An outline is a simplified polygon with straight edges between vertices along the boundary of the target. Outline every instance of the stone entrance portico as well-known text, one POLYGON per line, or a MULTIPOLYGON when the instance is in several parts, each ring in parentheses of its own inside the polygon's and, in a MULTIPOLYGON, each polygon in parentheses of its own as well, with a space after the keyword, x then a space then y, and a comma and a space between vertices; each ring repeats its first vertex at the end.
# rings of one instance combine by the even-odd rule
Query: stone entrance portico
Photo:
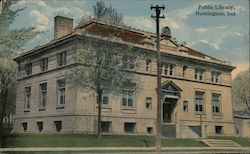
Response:
POLYGON ((181 88, 180 88, 173 82, 168 80, 163 83, 162 84, 162 136, 169 137, 176 137, 177 118, 177 114, 176 107, 178 103, 179 97, 180 99, 181 88))

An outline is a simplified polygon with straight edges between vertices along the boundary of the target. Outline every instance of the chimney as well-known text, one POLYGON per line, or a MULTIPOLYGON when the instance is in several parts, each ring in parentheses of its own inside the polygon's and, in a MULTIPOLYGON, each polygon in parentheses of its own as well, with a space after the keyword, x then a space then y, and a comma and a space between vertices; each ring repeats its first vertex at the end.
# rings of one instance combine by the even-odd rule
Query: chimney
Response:
POLYGON ((165 39, 170 39, 171 37, 171 31, 169 27, 163 27, 161 31, 161 37, 165 39))
POLYGON ((60 16, 56 16, 54 19, 54 39, 57 39, 62 37, 66 35, 71 33, 73 28, 73 19, 65 17, 60 16))

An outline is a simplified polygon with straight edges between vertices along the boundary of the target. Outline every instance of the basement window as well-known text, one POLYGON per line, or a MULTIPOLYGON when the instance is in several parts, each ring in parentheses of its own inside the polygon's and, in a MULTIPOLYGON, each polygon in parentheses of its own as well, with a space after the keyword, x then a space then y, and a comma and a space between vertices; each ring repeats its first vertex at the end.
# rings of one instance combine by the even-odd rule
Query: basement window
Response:
POLYGON ((147 127, 147 130, 148 134, 152 134, 153 132, 153 127, 147 127))
POLYGON ((22 123, 22 127, 24 132, 28 131, 27 130, 27 122, 23 122, 25 123, 22 123))
POLYGON ((55 130, 58 132, 60 132, 62 128, 62 121, 54 121, 55 130))
POLYGON ((223 130, 223 126, 215 126, 215 133, 218 134, 222 134, 223 130))
POLYGON ((136 123, 125 122, 124 125, 124 129, 125 133, 135 133, 136 123))
POLYGON ((43 129, 43 122, 37 122, 37 127, 39 132, 41 132, 43 129))
POLYGON ((109 121, 102 121, 101 124, 101 130, 103 133, 107 133, 111 132, 111 122, 109 121))

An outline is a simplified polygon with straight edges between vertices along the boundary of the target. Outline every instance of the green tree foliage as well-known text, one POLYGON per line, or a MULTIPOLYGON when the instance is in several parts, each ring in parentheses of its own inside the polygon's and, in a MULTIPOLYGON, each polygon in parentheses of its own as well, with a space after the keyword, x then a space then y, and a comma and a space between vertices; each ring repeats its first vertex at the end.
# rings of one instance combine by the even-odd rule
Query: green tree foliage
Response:
POLYGON ((8 102, 8 96, 11 89, 15 86, 16 76, 16 66, 12 59, 13 59, 13 57, 17 55, 17 53, 21 51, 21 49, 29 40, 33 39, 36 35, 40 33, 41 32, 35 31, 34 27, 25 28, 17 29, 11 29, 11 26, 15 20, 15 19, 20 11, 24 10, 24 8, 15 10, 11 10, 11 6, 18 2, 15 0, 2 0, 2 10, 0 14, 0 147, 4 145, 3 123, 3 119, 7 112, 8 110, 8 113, 13 112, 13 102, 8 102))
POLYGON ((242 72, 238 75, 236 77, 233 81, 232 90, 233 88, 233 97, 234 103, 236 106, 240 106, 240 108, 247 109, 250 113, 250 70, 248 70, 243 72, 242 72))

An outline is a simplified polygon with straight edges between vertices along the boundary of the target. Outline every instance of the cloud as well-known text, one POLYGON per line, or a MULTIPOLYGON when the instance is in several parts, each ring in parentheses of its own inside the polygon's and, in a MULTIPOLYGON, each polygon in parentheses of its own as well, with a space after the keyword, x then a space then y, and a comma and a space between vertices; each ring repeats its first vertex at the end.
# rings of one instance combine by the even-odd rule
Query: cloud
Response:
POLYGON ((21 0, 17 2, 17 5, 22 5, 20 6, 25 5, 30 1, 26 0, 21 0))
POLYGON ((208 28, 197 28, 195 31, 199 33, 203 33, 208 31, 208 28))
POLYGON ((143 30, 152 31, 154 31, 155 27, 153 19, 148 18, 141 16, 138 17, 124 16, 124 22, 127 23, 133 27, 143 30))
POLYGON ((42 0, 37 0, 36 3, 40 6, 47 8, 49 6, 42 0))
POLYGON ((71 11, 70 10, 69 8, 64 6, 65 7, 62 7, 51 10, 52 14, 55 13, 64 12, 62 13, 67 14, 71 11))
POLYGON ((45 31, 49 29, 50 27, 51 29, 52 23, 51 25, 50 21, 47 16, 46 16, 42 13, 37 10, 35 10, 35 9, 31 11, 29 15, 29 16, 35 20, 35 26, 37 29, 37 30, 41 31, 45 31))
POLYGON ((206 45, 212 49, 215 50, 220 50, 220 48, 219 44, 218 44, 214 42, 210 42, 206 40, 198 40, 200 41, 193 42, 192 41, 191 46, 194 46, 200 44, 206 45))

